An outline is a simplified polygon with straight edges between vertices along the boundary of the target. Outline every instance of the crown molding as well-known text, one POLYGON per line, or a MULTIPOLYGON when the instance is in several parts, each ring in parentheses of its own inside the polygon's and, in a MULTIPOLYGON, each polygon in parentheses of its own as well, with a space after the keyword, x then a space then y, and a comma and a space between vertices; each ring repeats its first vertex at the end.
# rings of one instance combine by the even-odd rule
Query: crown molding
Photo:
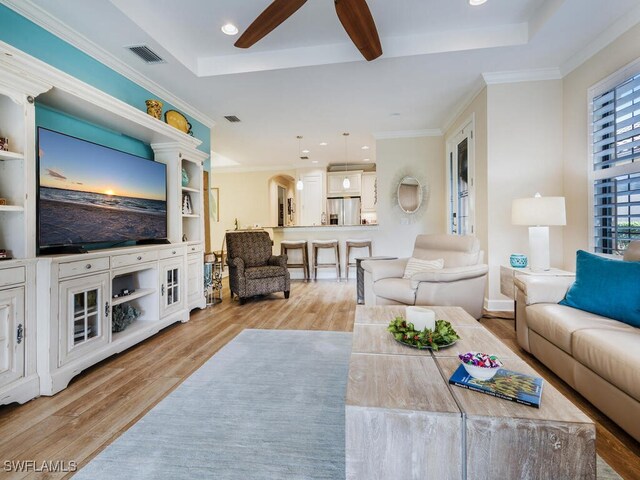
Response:
POLYGON ((194 149, 201 145, 202 141, 186 134, 166 123, 152 117, 145 112, 90 85, 0 40, 0 71, 9 72, 17 72, 25 85, 38 85, 48 91, 39 95, 37 99, 44 104, 113 131, 123 133, 146 143, 175 142, 194 149))
POLYGON ((559 68, 552 67, 550 68, 546 68, 525 70, 494 72, 487 72, 482 74, 484 82, 488 85, 536 81, 559 80, 563 78, 559 68))
POLYGON ((174 106, 211 129, 215 126, 215 121, 193 106, 177 97, 163 87, 134 69, 110 53, 41 8, 30 0, 0 0, 1 3, 46 30, 95 59, 106 66, 174 106))
POLYGON ((443 124, 442 131, 447 132, 454 124, 462 114, 473 102, 478 95, 483 91, 486 86, 486 84, 482 76, 478 76, 472 86, 472 87, 467 95, 462 97, 459 103, 453 108, 443 124))
POLYGON ((276 172, 291 172, 301 168, 291 164, 286 165, 262 166, 240 166, 218 167, 211 166, 212 170, 218 173, 238 173, 261 172, 267 172, 271 171, 276 172))
POLYGON ((377 140, 390 139, 407 138, 426 137, 433 137, 442 136, 443 134, 442 129, 421 129, 417 130, 409 130, 393 131, 377 132, 373 133, 373 137, 377 140))
POLYGON ((570 73, 606 47, 631 28, 640 23, 640 5, 631 10, 629 13, 624 15, 606 29, 582 50, 572 56, 564 64, 559 67, 563 77, 570 73))

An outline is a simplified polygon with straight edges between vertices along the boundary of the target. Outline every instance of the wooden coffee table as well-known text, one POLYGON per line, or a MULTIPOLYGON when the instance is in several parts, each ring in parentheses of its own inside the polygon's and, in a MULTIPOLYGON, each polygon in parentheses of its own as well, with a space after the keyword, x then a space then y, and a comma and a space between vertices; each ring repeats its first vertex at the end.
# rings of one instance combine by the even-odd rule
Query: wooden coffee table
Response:
POLYGON ((346 471, 348 480, 449 478, 454 479, 552 479, 565 478, 596 479, 595 427, 593 422, 549 383, 545 382, 540 410, 450 385, 447 381, 459 365, 457 352, 482 351, 498 355, 509 369, 535 375, 539 375, 496 337, 459 307, 432 307, 438 318, 450 321, 462 339, 455 345, 437 352, 415 349, 399 344, 386 329, 390 321, 405 312, 405 307, 369 307, 357 306, 346 401, 346 471))

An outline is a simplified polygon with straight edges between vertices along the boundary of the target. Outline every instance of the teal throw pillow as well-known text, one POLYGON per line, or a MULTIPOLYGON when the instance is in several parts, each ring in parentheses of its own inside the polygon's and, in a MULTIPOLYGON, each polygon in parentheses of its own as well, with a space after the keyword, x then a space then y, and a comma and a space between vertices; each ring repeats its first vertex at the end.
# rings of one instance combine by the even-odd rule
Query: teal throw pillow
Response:
POLYGON ((640 327, 640 262, 619 261, 605 258, 580 250, 577 253, 576 280, 560 304, 569 306, 617 320, 636 327, 640 327))

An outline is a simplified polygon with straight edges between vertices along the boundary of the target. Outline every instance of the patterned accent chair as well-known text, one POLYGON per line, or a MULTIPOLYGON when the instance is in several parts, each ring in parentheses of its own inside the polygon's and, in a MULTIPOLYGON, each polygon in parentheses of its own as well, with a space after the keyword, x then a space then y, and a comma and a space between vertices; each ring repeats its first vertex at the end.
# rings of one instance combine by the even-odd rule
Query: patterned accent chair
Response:
POLYGON ((253 296, 284 291, 284 298, 289 298, 290 290, 290 275, 286 265, 287 261, 287 255, 273 256, 272 251, 272 242, 267 231, 245 231, 241 232, 230 232, 226 233, 227 261, 229 268, 229 281, 231 293, 238 296, 241 305, 245 303, 246 299, 253 296))

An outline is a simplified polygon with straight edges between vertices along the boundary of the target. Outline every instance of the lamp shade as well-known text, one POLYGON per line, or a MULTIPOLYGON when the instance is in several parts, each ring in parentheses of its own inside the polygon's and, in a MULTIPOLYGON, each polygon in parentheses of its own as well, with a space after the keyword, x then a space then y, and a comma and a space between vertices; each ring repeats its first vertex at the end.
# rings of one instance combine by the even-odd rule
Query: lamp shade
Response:
POLYGON ((517 199, 513 200, 512 207, 512 224, 516 225, 533 226, 553 226, 566 225, 565 197, 544 197, 537 195, 533 197, 517 199))

